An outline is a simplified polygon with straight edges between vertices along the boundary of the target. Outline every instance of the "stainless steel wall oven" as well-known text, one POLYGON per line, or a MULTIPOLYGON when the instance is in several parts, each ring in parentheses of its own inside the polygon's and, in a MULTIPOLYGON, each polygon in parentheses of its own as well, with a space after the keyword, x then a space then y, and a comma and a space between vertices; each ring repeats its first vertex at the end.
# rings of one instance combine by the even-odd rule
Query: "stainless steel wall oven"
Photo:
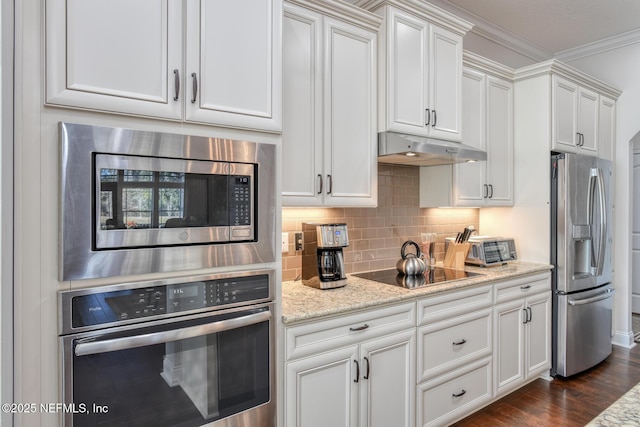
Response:
POLYGON ((60 280, 69 280, 238 265, 256 264, 275 261, 275 149, 273 145, 243 141, 60 123, 61 156, 61 201, 60 218, 61 240, 60 280))
POLYGON ((275 334, 273 294, 274 290, 274 270, 241 272, 148 282, 139 282, 87 289, 60 292, 60 345, 63 363, 62 376, 62 393, 65 405, 74 410, 65 412, 64 426, 198 426, 206 424, 217 427, 275 426, 274 338, 275 334))

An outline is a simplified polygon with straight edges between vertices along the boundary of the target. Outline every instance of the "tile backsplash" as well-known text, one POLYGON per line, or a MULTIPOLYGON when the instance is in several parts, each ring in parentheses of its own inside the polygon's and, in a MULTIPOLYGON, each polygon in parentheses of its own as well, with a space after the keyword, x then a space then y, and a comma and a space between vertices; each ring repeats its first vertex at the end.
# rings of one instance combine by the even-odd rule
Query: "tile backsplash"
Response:
POLYGON ((444 237, 454 236, 466 226, 473 225, 479 229, 479 212, 478 208, 453 209, 419 208, 419 168, 413 167, 378 164, 378 208, 282 208, 282 232, 289 232, 289 251, 282 254, 283 281, 295 280, 301 273, 301 251, 296 252, 294 244, 294 232, 301 231, 303 222, 337 223, 346 223, 348 227, 349 245, 344 251, 346 272, 351 273, 390 268, 394 268, 399 257, 402 244, 409 239, 420 243, 420 233, 437 233, 438 237, 435 249, 436 261, 442 261, 444 257, 444 237))

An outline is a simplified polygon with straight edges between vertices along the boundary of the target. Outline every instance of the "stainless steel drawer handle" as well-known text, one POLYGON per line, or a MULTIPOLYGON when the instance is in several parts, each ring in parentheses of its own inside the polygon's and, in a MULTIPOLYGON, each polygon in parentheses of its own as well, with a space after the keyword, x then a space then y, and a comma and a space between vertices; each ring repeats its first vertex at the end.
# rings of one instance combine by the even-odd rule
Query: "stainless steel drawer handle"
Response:
POLYGON ((462 389, 459 393, 454 393, 453 392, 452 397, 460 397, 466 394, 466 390, 462 389))
POLYGON ((357 328, 350 327, 350 331, 354 332, 359 331, 365 330, 370 327, 369 326, 368 324, 365 324, 359 327, 355 327, 357 328))
POLYGON ((576 306, 588 304, 604 300, 612 297, 615 292, 615 289, 608 289, 606 292, 597 296, 585 299, 579 300, 568 300, 569 305, 574 306, 576 306))
POLYGON ((110 352, 119 350, 137 348, 157 344, 183 340, 247 326, 262 322, 271 319, 272 315, 270 311, 262 312, 236 318, 173 330, 132 336, 128 337, 110 339, 99 341, 92 341, 94 337, 89 337, 79 340, 75 348, 75 356, 82 356, 110 352))
POLYGON ((453 342, 453 345, 456 346, 462 345, 466 343, 467 342, 466 339, 463 339, 457 342, 453 342))

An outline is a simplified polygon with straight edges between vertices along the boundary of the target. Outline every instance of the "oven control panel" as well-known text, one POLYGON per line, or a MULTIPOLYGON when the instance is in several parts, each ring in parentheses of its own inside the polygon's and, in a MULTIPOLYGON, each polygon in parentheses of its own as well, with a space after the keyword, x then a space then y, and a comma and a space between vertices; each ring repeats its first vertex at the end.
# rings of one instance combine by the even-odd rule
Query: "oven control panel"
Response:
POLYGON ((189 312, 196 310, 221 308, 234 305, 270 300, 270 279, 268 274, 241 277, 224 277, 204 280, 113 290, 97 291, 89 293, 71 296, 71 321, 73 329, 104 324, 109 324, 164 315, 189 312))

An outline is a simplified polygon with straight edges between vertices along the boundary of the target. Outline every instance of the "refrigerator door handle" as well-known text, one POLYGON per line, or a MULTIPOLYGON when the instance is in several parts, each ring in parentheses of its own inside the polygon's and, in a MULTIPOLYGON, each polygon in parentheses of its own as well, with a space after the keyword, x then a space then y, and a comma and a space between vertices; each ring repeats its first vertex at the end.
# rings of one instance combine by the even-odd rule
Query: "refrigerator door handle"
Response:
POLYGON ((598 189, 600 217, 600 235, 598 255, 597 270, 596 276, 602 275, 603 271, 606 247, 606 235, 608 222, 605 195, 605 187, 603 173, 601 168, 597 168, 598 189))
POLYGON ((587 197, 588 215, 588 223, 590 227, 594 225, 594 204, 597 200, 599 212, 599 226, 600 230, 599 241, 599 247, 595 248, 593 238, 591 241, 591 273, 596 276, 600 276, 603 271, 604 261, 606 246, 607 215, 606 211, 604 181, 602 169, 598 168, 592 168, 590 175, 590 183, 587 197))
POLYGON ((601 294, 590 298, 574 300, 572 299, 568 299, 568 304, 572 306, 576 306, 588 304, 611 298, 615 292, 615 289, 609 289, 601 294))

